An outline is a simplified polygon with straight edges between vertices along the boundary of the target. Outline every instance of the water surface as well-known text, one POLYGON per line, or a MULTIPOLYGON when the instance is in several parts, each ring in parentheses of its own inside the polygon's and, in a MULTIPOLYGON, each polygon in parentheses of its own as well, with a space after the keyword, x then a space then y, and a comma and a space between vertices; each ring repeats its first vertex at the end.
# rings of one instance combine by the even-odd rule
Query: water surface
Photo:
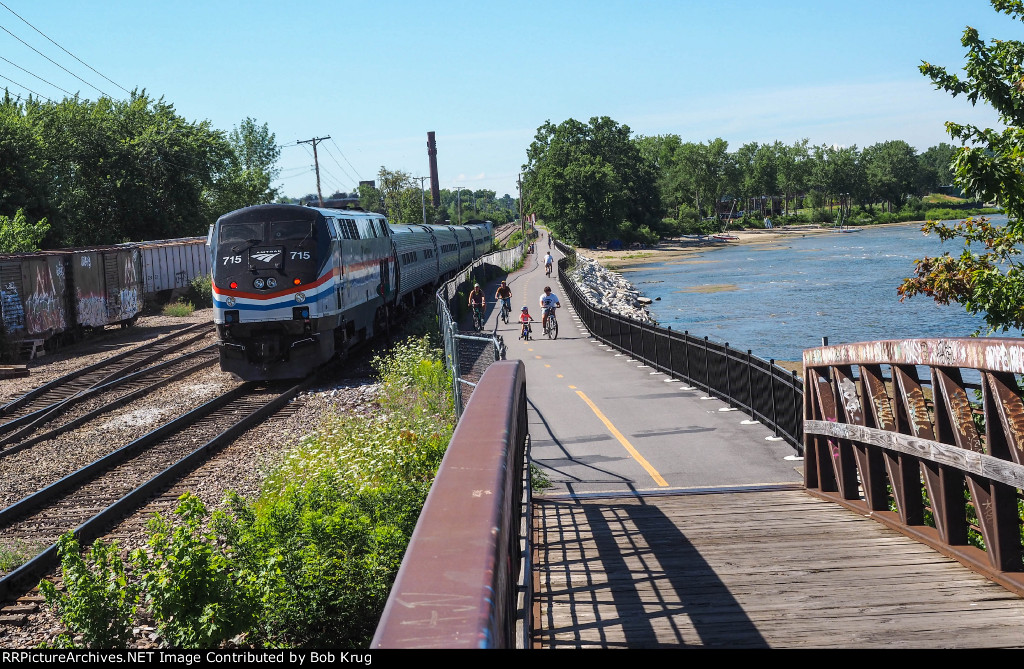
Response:
POLYGON ((852 233, 817 234, 775 242, 716 247, 681 260, 644 265, 622 273, 647 296, 656 300, 650 310, 660 324, 724 342, 765 359, 799 360, 803 349, 820 345, 823 336, 832 344, 896 338, 966 336, 985 326, 981 318, 968 315, 960 305, 941 306, 924 296, 900 302, 896 290, 903 278, 913 275, 914 259, 938 255, 947 250, 956 256, 963 247, 954 241, 943 245, 935 235, 924 236, 918 224, 861 228, 852 233))

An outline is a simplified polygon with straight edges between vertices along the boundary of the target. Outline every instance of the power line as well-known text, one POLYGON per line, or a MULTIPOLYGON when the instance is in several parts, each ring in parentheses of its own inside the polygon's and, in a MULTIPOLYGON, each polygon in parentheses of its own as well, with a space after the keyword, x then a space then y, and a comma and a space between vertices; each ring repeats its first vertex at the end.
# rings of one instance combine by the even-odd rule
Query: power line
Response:
POLYGON ((74 97, 74 94, 47 80, 29 71, 4 57, 0 56, 0 60, 4 61, 18 69, 63 92, 70 96, 74 97))
POLYGON ((333 155, 325 145, 324 149, 345 175, 350 181, 356 181, 344 168, 333 155))
POLYGON ((45 38, 77 61, 107 81, 119 88, 127 94, 131 92, 93 68, 59 44, 18 14, 4 3, 0 1, 2 6, 45 38))
POLYGON ((0 75, 0 78, 10 82, 19 87, 26 90, 30 93, 35 95, 39 98, 46 100, 53 104, 57 104, 57 103, 43 95, 22 84, 11 79, 3 75, 0 75))
POLYGON ((44 54, 30 45, 5 27, 0 24, 0 30, 2 30, 50 62, 85 84, 94 89, 106 97, 111 98, 111 96, 92 84, 86 81, 44 54))
POLYGON ((356 174, 359 178, 359 182, 363 180, 361 176, 358 171, 351 163, 347 158, 335 141, 332 139, 331 141, 335 146, 338 150, 338 151, 356 174))

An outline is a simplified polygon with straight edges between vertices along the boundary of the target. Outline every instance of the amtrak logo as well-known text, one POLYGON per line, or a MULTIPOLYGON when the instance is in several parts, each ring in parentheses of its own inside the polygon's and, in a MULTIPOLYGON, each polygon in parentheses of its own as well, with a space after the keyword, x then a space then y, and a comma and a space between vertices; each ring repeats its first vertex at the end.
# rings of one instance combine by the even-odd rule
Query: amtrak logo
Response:
POLYGON ((281 253, 281 251, 275 251, 271 252, 262 252, 251 254, 251 257, 261 262, 266 263, 270 263, 275 257, 281 253))

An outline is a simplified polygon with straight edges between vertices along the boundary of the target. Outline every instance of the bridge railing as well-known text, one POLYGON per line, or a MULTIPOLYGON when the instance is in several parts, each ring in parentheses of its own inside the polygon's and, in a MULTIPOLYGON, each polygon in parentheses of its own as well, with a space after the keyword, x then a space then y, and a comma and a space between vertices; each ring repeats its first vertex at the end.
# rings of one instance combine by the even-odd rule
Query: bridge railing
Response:
POLYGON ((752 354, 750 350, 744 352, 709 339, 643 322, 616 313, 591 303, 569 275, 575 260, 575 250, 557 241, 558 248, 567 256, 559 261, 559 277, 566 296, 581 319, 596 338, 650 366, 722 400, 762 423, 798 450, 803 448, 801 412, 803 384, 798 376, 752 354))
POLYGON ((520 549, 523 504, 524 458, 528 432, 525 368, 521 361, 504 361, 493 364, 485 372, 456 429, 418 521, 370 648, 515 648, 518 583, 521 561, 520 549))
POLYGON ((804 409, 805 485, 810 491, 871 516, 947 554, 1019 594, 1024 594, 1021 523, 1021 491, 1024 487, 1024 406, 1020 382, 1024 369, 1024 343, 1020 339, 966 338, 881 341, 809 349, 804 353, 805 387, 804 409))

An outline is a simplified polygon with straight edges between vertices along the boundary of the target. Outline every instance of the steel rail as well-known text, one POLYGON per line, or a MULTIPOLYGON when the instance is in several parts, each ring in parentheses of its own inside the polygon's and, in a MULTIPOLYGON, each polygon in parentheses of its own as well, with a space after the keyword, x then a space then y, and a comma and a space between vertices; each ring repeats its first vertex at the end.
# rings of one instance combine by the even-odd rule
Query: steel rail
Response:
MULTIPOLYGON (((249 413, 212 439, 185 455, 72 530, 80 543, 86 544, 101 536, 108 528, 186 473, 191 471, 225 445, 268 416, 277 411, 317 378, 313 375, 281 393, 261 407, 249 413)), ((163 438, 169 437, 251 391, 255 384, 244 384, 161 427, 38 492, 0 511, 0 523, 5 524, 23 516, 118 464, 129 459, 163 438)), ((0 578, 0 598, 6 598, 29 589, 57 565, 56 541, 35 557, 17 569, 0 578)))
MULTIPOLYGON (((30 413, 18 417, 0 425, 0 434, 16 430, 15 434, 10 434, 0 439, 0 446, 13 443, 42 424, 65 412, 74 406, 98 394, 112 390, 123 385, 131 386, 148 376, 157 373, 195 357, 209 352, 215 348, 215 343, 200 349, 184 354, 167 361, 153 365, 109 381, 101 385, 95 385, 65 399, 40 408, 30 413)), ((164 381, 171 380, 165 377, 164 381)), ((0 451, 1 456, 5 451, 0 451)))
MULTIPOLYGON (((11 444, 8 448, 0 449, 0 459, 81 426, 101 415, 155 391, 166 384, 180 379, 195 372, 218 363, 219 358, 214 356, 209 359, 199 361, 149 384, 140 387, 64 424, 31 438, 18 441, 36 429, 43 420, 49 421, 52 417, 48 415, 34 421, 29 425, 0 441, 0 446, 11 444)), ((163 368, 176 365, 203 354, 216 353, 215 344, 182 356, 157 366, 163 368)), ((118 385, 129 377, 113 381, 107 385, 90 389, 89 396, 109 388, 109 385, 118 385)), ((147 375, 155 371, 156 367, 150 367, 133 375, 147 375)), ((84 394, 75 399, 86 399, 84 394)), ((61 405, 62 410, 68 408, 61 405)))
MULTIPOLYGON (((8 415, 42 395, 65 385, 85 375, 90 374, 109 365, 123 360, 139 353, 167 343, 179 337, 200 329, 207 329, 212 330, 212 325, 208 323, 198 323, 181 329, 175 332, 124 352, 115 354, 105 359, 77 370, 46 383, 32 390, 0 407, 0 416, 8 415)), ((92 381, 87 387, 98 384, 92 381)))

